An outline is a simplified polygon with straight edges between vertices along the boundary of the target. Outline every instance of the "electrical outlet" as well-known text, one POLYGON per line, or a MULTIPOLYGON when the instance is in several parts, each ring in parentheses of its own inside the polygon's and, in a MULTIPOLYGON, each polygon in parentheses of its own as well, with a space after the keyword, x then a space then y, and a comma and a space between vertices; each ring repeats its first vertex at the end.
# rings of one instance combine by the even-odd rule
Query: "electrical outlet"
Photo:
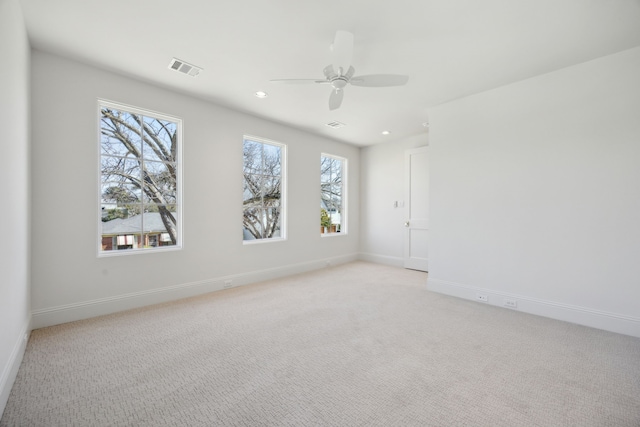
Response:
POLYGON ((225 280, 224 283, 224 288, 231 288, 232 286, 232 280, 225 280))
POLYGON ((504 306, 506 307, 513 308, 517 308, 517 300, 513 299, 505 299, 504 302, 504 306))
POLYGON ((488 302, 488 296, 484 294, 477 294, 477 300, 480 301, 484 302, 488 302))

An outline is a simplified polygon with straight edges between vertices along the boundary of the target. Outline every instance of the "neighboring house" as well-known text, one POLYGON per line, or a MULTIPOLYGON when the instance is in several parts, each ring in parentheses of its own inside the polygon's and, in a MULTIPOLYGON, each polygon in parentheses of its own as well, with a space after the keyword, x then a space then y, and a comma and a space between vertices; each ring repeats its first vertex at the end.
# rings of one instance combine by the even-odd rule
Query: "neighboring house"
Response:
POLYGON ((135 215, 125 219, 117 218, 107 222, 102 222, 102 250, 106 251, 113 250, 132 249, 146 247, 168 246, 172 244, 171 238, 162 221, 160 214, 156 212, 150 212, 139 215, 135 215))

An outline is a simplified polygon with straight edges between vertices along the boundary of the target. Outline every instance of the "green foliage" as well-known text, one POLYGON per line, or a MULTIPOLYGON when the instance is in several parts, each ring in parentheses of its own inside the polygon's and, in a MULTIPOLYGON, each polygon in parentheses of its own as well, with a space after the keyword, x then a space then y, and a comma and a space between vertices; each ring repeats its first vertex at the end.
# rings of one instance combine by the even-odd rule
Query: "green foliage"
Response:
POLYGON ((322 228, 323 227, 327 227, 327 228, 331 226, 331 219, 327 211, 323 208, 321 208, 321 212, 320 219, 322 228))
POLYGON ((117 209, 110 209, 106 210, 106 214, 102 216, 102 222, 107 222, 118 218, 122 219, 126 219, 128 216, 128 211, 125 209, 119 209, 115 208, 117 209))
POLYGON ((136 196, 132 195, 125 189, 121 187, 117 186, 110 186, 103 192, 102 197, 104 200, 109 201, 121 203, 130 203, 136 201, 136 196))

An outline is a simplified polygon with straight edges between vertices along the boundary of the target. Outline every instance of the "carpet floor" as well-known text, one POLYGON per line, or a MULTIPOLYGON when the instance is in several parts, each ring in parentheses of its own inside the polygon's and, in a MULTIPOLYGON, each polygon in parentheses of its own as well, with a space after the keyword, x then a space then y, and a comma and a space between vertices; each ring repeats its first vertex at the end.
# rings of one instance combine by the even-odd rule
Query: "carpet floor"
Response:
POLYGON ((362 262, 356 262, 313 272, 33 331, 2 419, 0 426, 457 426, 595 426, 640 427, 640 339, 433 293, 425 289, 427 273, 362 262))

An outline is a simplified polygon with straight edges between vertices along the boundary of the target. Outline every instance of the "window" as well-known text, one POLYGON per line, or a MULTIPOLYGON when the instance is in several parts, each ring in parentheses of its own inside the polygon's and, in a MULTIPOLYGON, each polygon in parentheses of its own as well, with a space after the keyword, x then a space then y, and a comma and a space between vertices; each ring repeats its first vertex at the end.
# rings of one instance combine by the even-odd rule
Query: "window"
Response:
POLYGON ((178 119, 100 100, 99 104, 100 126, 100 212, 100 232, 99 255, 119 254, 181 247, 181 207, 180 180, 181 168, 180 159, 182 122, 178 119))
POLYGON ((244 177, 243 200, 243 242, 258 241, 265 241, 265 239, 285 239, 285 189, 283 184, 285 177, 285 145, 256 138, 245 137, 243 145, 243 173, 244 177))
POLYGON ((346 203, 345 184, 347 160, 339 157, 326 154, 321 154, 320 187, 321 191, 320 210, 320 231, 325 234, 338 233, 346 233, 346 203))

